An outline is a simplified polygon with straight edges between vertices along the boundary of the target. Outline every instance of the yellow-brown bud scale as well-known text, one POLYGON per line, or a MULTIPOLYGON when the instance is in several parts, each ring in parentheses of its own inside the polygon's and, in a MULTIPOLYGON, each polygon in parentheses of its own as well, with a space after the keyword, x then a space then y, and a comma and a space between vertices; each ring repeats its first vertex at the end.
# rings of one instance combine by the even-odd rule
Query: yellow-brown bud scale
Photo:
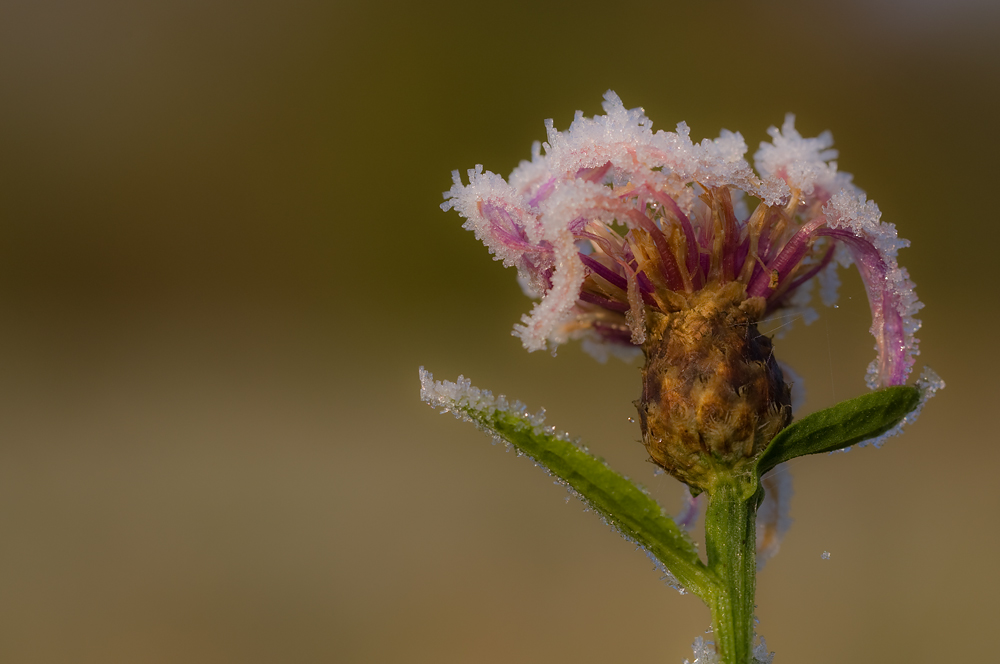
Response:
POLYGON ((648 323, 649 334, 643 346, 646 359, 642 372, 643 385, 642 398, 636 402, 644 443, 653 461, 678 479, 701 491, 711 486, 717 468, 738 471, 748 467, 773 437, 791 421, 790 390, 773 355, 771 340, 758 332, 757 324, 765 309, 764 298, 747 298, 743 283, 731 282, 722 286, 712 285, 689 295, 687 307, 668 313, 654 313, 648 323))

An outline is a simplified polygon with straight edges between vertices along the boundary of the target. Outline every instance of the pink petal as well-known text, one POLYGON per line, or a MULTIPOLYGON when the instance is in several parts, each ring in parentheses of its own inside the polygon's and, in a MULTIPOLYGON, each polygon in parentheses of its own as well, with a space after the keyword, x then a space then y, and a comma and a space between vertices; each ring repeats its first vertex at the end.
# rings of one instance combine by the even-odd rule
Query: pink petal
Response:
POLYGON ((876 340, 877 357, 869 366, 867 380, 870 388, 904 384, 914 363, 914 357, 918 352, 918 342, 914 335, 921 323, 912 316, 923 306, 917 299, 907 272, 896 263, 897 248, 908 246, 908 241, 898 239, 894 225, 881 222, 878 207, 863 196, 843 191, 834 195, 824 209, 827 215, 829 228, 821 230, 820 234, 834 237, 847 248, 862 277, 868 296, 872 317, 871 331, 876 340))

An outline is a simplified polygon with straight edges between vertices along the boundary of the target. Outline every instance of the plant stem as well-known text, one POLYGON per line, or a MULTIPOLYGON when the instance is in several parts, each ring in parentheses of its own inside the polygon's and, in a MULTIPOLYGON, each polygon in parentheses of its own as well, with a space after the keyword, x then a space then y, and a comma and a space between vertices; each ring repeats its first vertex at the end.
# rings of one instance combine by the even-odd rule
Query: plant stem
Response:
POLYGON ((756 502, 754 495, 755 487, 745 479, 721 475, 709 491, 709 499, 706 516, 706 546, 709 570, 717 577, 719 585, 710 602, 716 647, 724 664, 751 664, 754 632, 753 623, 756 569, 755 532, 756 502))

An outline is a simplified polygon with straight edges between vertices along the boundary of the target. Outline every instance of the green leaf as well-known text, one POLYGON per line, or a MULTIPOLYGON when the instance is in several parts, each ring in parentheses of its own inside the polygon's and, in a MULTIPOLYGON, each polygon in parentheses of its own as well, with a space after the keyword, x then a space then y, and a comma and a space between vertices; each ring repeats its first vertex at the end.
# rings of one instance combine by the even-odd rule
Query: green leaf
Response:
POLYGON ((758 477, 779 464, 800 456, 839 450, 881 435, 897 426, 905 417, 920 405, 921 393, 916 387, 897 386, 887 388, 846 401, 808 416, 784 429, 773 439, 758 461, 757 466, 758 477))
POLYGON ((582 500, 601 515, 627 539, 641 545, 669 571, 685 589, 705 599, 714 592, 715 580, 699 557, 694 544, 657 503, 632 481, 608 467, 605 462, 582 449, 564 434, 559 434, 551 427, 543 427, 539 416, 528 415, 521 404, 508 405, 504 398, 494 399, 490 393, 478 390, 460 377, 458 383, 434 382, 429 373, 421 369, 422 398, 430 404, 455 415, 506 441, 541 465, 575 491, 582 500))

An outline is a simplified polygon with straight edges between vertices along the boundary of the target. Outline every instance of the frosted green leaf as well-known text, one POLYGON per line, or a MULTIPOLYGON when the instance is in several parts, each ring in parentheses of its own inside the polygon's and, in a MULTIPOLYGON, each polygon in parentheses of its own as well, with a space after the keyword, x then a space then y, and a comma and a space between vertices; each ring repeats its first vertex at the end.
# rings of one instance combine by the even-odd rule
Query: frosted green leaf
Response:
POLYGON ((658 562, 680 590, 687 590, 705 599, 714 592, 715 580, 700 558, 692 541, 645 491, 627 478, 611 469, 604 461, 590 454, 566 435, 544 425, 543 414, 530 415, 520 402, 509 403, 504 396, 494 398, 490 392, 474 388, 468 379, 460 377, 456 383, 434 381, 430 373, 420 368, 421 399, 444 412, 449 412, 513 446, 518 452, 528 456, 568 487, 571 492, 600 515, 626 539, 644 549, 651 558, 658 562))
POLYGON ((835 451, 876 439, 893 430, 924 402, 921 388, 905 386, 895 386, 876 391, 838 404, 830 408, 811 414, 781 431, 770 443, 757 463, 758 477, 781 463, 800 456, 835 451))

